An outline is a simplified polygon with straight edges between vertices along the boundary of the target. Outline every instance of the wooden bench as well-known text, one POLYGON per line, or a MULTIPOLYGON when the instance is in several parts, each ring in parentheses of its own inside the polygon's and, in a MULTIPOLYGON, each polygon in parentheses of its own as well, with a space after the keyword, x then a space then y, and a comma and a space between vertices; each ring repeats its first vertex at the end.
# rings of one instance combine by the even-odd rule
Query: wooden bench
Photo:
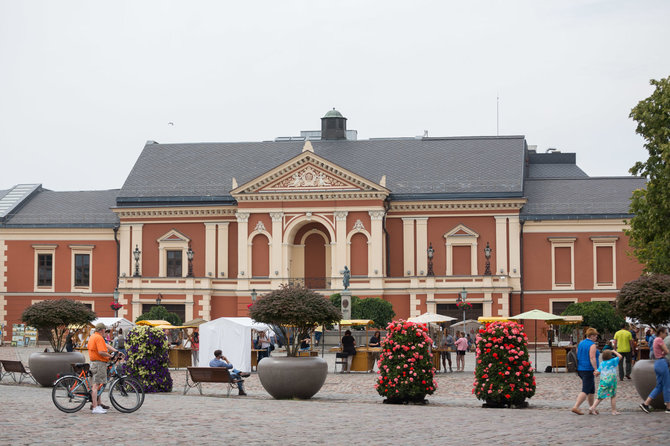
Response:
POLYGON ((0 362, 2 365, 2 373, 0 376, 0 381, 6 376, 11 376, 14 381, 20 384, 26 376, 33 380, 36 385, 37 383, 36 381, 30 372, 30 371, 26 369, 21 361, 9 360, 0 360, 0 362), (20 376, 17 382, 16 376, 17 372, 20 376))
POLYGON ((186 381, 183 394, 185 395, 192 387, 197 387, 202 396, 202 392, 201 383, 205 382, 210 383, 227 383, 227 396, 230 396, 231 391, 237 387, 237 383, 232 381, 228 369, 220 367, 187 367, 186 381))

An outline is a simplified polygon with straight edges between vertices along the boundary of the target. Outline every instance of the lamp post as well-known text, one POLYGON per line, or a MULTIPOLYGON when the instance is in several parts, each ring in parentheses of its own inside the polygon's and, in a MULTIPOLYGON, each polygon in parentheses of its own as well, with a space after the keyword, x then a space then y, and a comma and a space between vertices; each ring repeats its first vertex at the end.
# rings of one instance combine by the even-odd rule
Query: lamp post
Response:
POLYGON ((161 304, 162 299, 162 295, 163 294, 159 293, 156 299, 156 303, 159 307, 161 304))
POLYGON ((430 243, 427 252, 428 261, 428 265, 427 276, 434 276, 433 266, 433 262, 434 250, 432 247, 432 243, 430 243))
POLYGON ((190 246, 189 247, 186 253, 187 254, 188 264, 188 273, 187 277, 193 277, 193 265, 192 263, 194 255, 194 251, 192 250, 190 246))
POLYGON ((252 289, 251 295, 252 303, 255 303, 257 298, 257 293, 255 289, 252 289))
POLYGON ((138 245, 137 244, 133 254, 135 262, 135 266, 134 277, 140 277, 139 262, 141 252, 138 247, 138 245))
POLYGON ((464 287, 459 293, 459 297, 456 302, 460 302, 463 310, 463 332, 465 333, 466 329, 465 325, 466 317, 466 308, 467 292, 464 287))
POLYGON ((488 240, 484 249, 485 256, 486 260, 485 270, 484 274, 487 275, 491 275, 490 262, 490 258, 492 250, 489 245, 489 244, 488 240))
MULTIPOLYGON (((119 293, 118 288, 115 288, 114 292, 113 293, 113 300, 114 304, 118 304, 119 298, 119 293)), ((115 308, 115 317, 118 317, 118 309, 115 308)))

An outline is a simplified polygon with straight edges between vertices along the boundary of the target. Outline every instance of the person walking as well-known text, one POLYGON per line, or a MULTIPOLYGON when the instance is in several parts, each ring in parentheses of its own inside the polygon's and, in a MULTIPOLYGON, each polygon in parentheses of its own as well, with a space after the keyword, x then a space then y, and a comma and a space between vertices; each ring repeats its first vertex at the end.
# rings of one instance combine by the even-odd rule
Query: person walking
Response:
POLYGON ((632 354, 634 347, 633 338, 631 332, 627 328, 627 324, 623 322, 622 328, 614 334, 614 347, 617 352, 620 353, 623 359, 619 363, 619 374, 620 380, 624 380, 624 368, 623 364, 625 359, 626 364, 625 371, 625 377, 631 380, 632 358, 632 354))
MULTIPOLYGON (((596 345, 598 334, 597 330, 589 327, 586 331, 586 338, 579 343, 577 351, 577 372, 582 381, 582 388, 571 411, 579 416, 584 414, 579 408, 586 399, 588 401, 589 406, 593 406, 595 402, 595 383, 594 376, 598 366, 598 351, 596 345)), ((596 408, 593 413, 598 413, 596 408)))
POLYGON ((652 347, 653 347, 656 359, 654 363, 654 369, 656 376, 656 385, 647 398, 639 407, 646 413, 651 413, 650 405, 653 399, 657 396, 662 393, 664 402, 666 406, 665 414, 670 414, 670 371, 667 357, 670 356, 670 351, 666 345, 665 340, 668 335, 668 331, 667 327, 661 327, 657 329, 657 336, 652 347))
POLYGON ((448 361, 449 367, 449 372, 453 372, 452 366, 451 351, 455 351, 456 348, 453 336, 448 332, 446 328, 445 329, 446 336, 444 336, 443 343, 442 348, 443 346, 442 356, 441 354, 442 367, 446 374, 447 370, 445 360, 448 361))
POLYGON ((463 372, 465 365, 465 358, 466 352, 468 348, 468 342, 465 336, 465 332, 457 332, 457 339, 455 342, 457 357, 456 355, 457 368, 457 372, 463 372))
POLYGON ((617 373, 618 364, 622 356, 617 352, 610 349, 603 349, 601 356, 602 361, 594 375, 600 377, 599 385, 597 394, 597 398, 594 404, 589 407, 589 414, 597 414, 597 406, 606 398, 611 398, 611 407, 612 415, 620 415, 616 408, 617 373))

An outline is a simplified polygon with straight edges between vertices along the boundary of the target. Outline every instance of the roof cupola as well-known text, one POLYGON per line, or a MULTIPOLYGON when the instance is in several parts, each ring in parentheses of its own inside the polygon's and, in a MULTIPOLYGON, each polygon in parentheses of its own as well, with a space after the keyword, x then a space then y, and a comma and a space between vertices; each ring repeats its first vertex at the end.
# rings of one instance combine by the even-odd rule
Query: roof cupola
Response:
POLYGON ((346 124, 347 118, 343 117, 341 113, 334 108, 328 111, 321 119, 322 120, 321 131, 321 140, 346 140, 346 124))

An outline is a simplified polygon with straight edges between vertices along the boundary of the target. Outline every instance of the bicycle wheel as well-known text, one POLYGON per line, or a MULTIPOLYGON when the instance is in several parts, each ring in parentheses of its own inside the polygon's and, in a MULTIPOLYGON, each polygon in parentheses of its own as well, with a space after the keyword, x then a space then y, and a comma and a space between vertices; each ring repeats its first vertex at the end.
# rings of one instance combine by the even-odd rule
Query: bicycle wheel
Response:
POLYGON ((121 377, 114 381, 110 386, 109 397, 112 404, 115 408, 121 412, 128 413, 134 412, 141 407, 144 401, 144 392, 143 387, 138 381, 133 378, 127 377, 121 377))
POLYGON ((86 403, 89 399, 88 392, 84 380, 76 376, 65 376, 56 381, 52 390, 52 398, 53 402, 59 410, 68 413, 73 413, 79 411, 86 403))

